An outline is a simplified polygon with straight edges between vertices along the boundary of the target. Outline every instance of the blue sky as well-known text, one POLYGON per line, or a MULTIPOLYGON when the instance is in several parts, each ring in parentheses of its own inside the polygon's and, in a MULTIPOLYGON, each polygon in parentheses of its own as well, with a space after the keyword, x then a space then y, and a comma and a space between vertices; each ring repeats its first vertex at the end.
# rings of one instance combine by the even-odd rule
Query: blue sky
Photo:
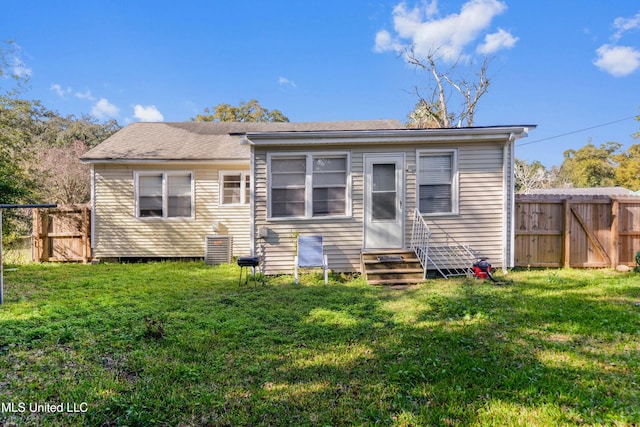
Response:
POLYGON ((516 157, 529 161, 538 160, 548 166, 561 164, 564 150, 583 147, 590 139, 596 146, 614 140, 626 147, 637 142, 630 135, 640 130, 640 123, 632 118, 640 114, 640 3, 627 0, 511 0, 405 1, 390 0, 256 1, 66 1, 4 1, 0 18, 0 40, 14 40, 20 48, 14 62, 16 72, 31 74, 31 89, 25 96, 42 101, 45 106, 64 114, 90 114, 102 121, 113 117, 122 125, 137 121, 185 121, 209 107, 222 103, 234 104, 256 98, 267 109, 279 109, 292 121, 356 120, 385 118, 406 121, 417 100, 413 88, 425 86, 426 74, 408 65, 393 49, 413 44, 420 53, 437 46, 445 68, 448 55, 463 62, 477 60, 483 52, 493 58, 488 69, 493 83, 478 105, 474 125, 537 124, 537 128, 517 144, 516 157))

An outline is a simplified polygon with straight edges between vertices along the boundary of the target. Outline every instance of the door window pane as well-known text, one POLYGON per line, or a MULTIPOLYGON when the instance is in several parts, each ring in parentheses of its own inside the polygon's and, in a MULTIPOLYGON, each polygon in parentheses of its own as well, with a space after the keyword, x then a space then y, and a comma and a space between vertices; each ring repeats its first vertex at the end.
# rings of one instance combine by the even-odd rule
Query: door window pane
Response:
POLYGON ((396 219, 397 209, 396 176, 396 171, 395 164, 372 164, 372 171, 371 210, 371 216, 372 220, 392 220, 396 219))

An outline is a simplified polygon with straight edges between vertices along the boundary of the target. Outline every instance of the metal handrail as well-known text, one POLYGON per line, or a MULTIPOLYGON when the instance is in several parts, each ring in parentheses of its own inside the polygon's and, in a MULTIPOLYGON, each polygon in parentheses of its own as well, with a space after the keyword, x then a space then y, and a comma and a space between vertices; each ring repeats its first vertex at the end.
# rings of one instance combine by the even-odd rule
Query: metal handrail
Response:
POLYGON ((411 247, 415 252, 419 259, 424 271, 424 277, 426 280, 428 267, 434 268, 445 278, 462 275, 471 276, 473 273, 471 267, 473 262, 477 256, 469 246, 460 244, 445 230, 440 227, 437 223, 433 223, 438 229, 439 234, 444 237, 444 241, 440 244, 434 244, 432 240, 432 232, 420 212, 416 209, 414 212, 411 239, 411 247))
POLYGON ((431 232, 418 209, 415 209, 414 212, 412 229, 411 240, 411 247, 415 252, 423 268, 424 272, 423 278, 426 279, 430 236, 431 238, 431 232))
POLYGON ((452 276, 465 276, 470 277, 473 275, 472 264, 478 256, 468 245, 458 243, 456 239, 434 221, 431 221, 438 230, 438 234, 444 237, 444 241, 440 244, 431 242, 428 260, 444 278, 448 278, 452 276))

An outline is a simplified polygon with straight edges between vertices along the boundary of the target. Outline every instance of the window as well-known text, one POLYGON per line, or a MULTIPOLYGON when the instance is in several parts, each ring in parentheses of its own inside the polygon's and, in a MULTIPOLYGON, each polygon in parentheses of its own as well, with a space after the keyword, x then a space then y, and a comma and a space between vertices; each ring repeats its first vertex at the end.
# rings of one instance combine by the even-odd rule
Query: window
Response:
POLYGON ((248 204, 250 201, 250 178, 247 172, 240 172, 222 171, 220 174, 220 205, 243 204, 248 204))
POLYGON ((152 218, 193 217, 193 174, 190 172, 138 172, 135 174, 136 188, 136 216, 140 218, 152 218))
POLYGON ((338 216, 347 215, 348 197, 348 156, 344 154, 305 154, 286 156, 270 156, 269 161, 270 187, 270 216, 274 218, 281 217, 301 217, 338 216))
POLYGON ((345 215, 346 211, 346 189, 347 167, 347 160, 345 156, 340 157, 325 157, 313 158, 313 172, 312 176, 313 186, 313 216, 332 215, 345 215))
POLYGON ((306 177, 306 157, 288 158, 271 159, 271 217, 279 217, 305 216, 305 199, 306 177))
POLYGON ((419 209, 422 214, 432 214, 457 213, 457 172, 456 168, 457 158, 457 153, 453 150, 448 151, 426 151, 418 152, 418 203, 419 209))

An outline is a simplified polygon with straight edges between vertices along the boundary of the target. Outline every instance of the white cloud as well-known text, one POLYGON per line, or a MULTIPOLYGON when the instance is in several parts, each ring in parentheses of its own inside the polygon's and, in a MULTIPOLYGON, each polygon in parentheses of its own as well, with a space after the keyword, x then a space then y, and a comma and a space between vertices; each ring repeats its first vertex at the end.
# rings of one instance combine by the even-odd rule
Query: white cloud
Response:
POLYGON ((23 61, 19 57, 15 56, 11 59, 12 65, 12 69, 13 75, 20 78, 25 77, 29 77, 33 74, 31 68, 27 67, 23 61))
POLYGON ((90 90, 88 90, 84 92, 75 92, 74 95, 76 98, 89 100, 90 101, 95 101, 96 99, 93 95, 90 90))
POLYGON ((92 108, 91 113, 93 116, 100 120, 115 118, 119 112, 119 108, 112 104, 105 98, 101 98, 92 108))
POLYGON ((606 44, 596 50, 597 58, 594 63, 597 67, 615 77, 620 77, 628 75, 640 68, 640 50, 627 46, 616 46, 606 44))
POLYGON ((69 88, 63 89, 61 85, 59 84, 52 84, 50 88, 50 90, 55 92, 59 97, 63 98, 65 97, 67 93, 71 92, 71 88, 69 88))
POLYGON ((640 28, 640 12, 634 16, 630 18, 617 17, 614 21, 614 26, 617 30, 612 37, 616 41, 620 39, 624 33, 631 30, 640 28))
POLYGON ((389 32, 385 30, 380 30, 376 35, 374 49, 375 52, 379 53, 391 51, 392 52, 400 52, 404 50, 405 46, 397 39, 392 36, 389 32))
MULTIPOLYGON (((376 33, 376 43, 374 48, 376 52, 395 51, 411 48, 416 55, 423 58, 436 52, 445 60, 454 61, 463 56, 465 49, 479 38, 480 34, 489 28, 492 20, 506 10, 506 4, 498 0, 468 0, 462 7, 460 11, 437 19, 437 1, 424 2, 410 10, 404 2, 397 5, 393 11, 393 21, 396 37, 384 30, 376 33)), ((501 48, 513 47, 517 39, 505 30, 500 30, 484 42, 482 49, 493 52, 501 48)))
POLYGON ((599 47, 596 51, 596 58, 593 62, 597 67, 615 77, 622 77, 631 74, 640 68, 640 49, 630 46, 617 45, 625 33, 629 31, 640 29, 640 13, 638 13, 631 18, 619 17, 614 20, 613 26, 615 30, 611 37, 612 44, 605 44, 599 47))
POLYGON ((293 88, 296 88, 297 86, 295 82, 285 77, 280 76, 278 80, 280 86, 289 86, 293 88))
POLYGON ((479 53, 487 55, 492 54, 502 49, 509 49, 515 46, 516 43, 519 39, 503 29, 499 29, 496 33, 486 35, 484 43, 477 47, 478 54, 479 53))
POLYGON ((0 78, 6 79, 5 78, 15 77, 22 80, 27 79, 32 75, 32 69, 27 66, 21 58, 22 49, 18 44, 12 41, 9 41, 2 44, 6 45, 6 51, 0 48, 0 52, 2 55, 2 71, 6 71, 6 73, 0 72, 0 78))
POLYGON ((430 2, 426 2, 428 1, 424 0, 424 8, 425 14, 427 18, 431 18, 435 16, 439 13, 438 6, 438 2, 437 0, 433 0, 430 2))
POLYGON ((96 101, 97 99, 91 92, 90 90, 86 90, 85 92, 81 92, 75 91, 70 87, 63 88, 60 84, 55 83, 50 86, 50 90, 56 93, 59 97, 64 98, 69 94, 73 92, 73 96, 79 99, 91 101, 96 101))
POLYGON ((138 104, 134 106, 134 118, 144 122, 159 122, 164 120, 164 117, 156 107, 155 105, 146 106, 146 107, 138 104))

